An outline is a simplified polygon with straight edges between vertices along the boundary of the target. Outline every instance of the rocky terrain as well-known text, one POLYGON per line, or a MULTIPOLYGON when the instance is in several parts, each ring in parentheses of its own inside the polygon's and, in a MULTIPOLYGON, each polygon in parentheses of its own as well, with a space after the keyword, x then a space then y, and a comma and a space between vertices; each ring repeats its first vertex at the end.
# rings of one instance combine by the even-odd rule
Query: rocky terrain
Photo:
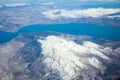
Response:
POLYGON ((119 74, 120 76, 120 42, 118 41, 98 40, 93 39, 92 37, 86 36, 77 36, 64 34, 52 32, 42 32, 40 33, 23 33, 21 34, 17 37, 9 42, 2 44, 0 44, 0 79, 3 80, 67 80, 69 77, 69 80, 118 80, 120 79, 119 74))
POLYGON ((120 0, 95 0, 91 1, 87 0, 58 0, 53 2, 53 0, 0 0, 0 80, 120 80, 120 41, 119 37, 120 17, 120 0), (50 28, 44 28, 42 33, 42 27, 32 28, 28 25, 34 25, 41 24, 39 25, 50 24, 63 24, 63 23, 67 24, 68 23, 81 23, 98 25, 100 27, 105 27, 99 30, 101 28, 90 28, 93 27, 89 25, 90 29, 83 29, 84 25, 81 24, 82 28, 77 30, 77 29, 73 24, 74 30, 73 28, 69 30, 66 26, 62 25, 63 27, 57 27, 52 31, 56 31, 56 32, 52 32, 50 28), (78 35, 77 32, 81 32, 78 30, 89 32, 95 34, 93 37, 85 35, 78 35), (101 39, 105 34, 111 40, 101 39), (65 30, 69 32, 66 35, 63 28, 66 27, 65 30), (69 34, 72 31, 77 35, 69 34), (62 31, 63 29, 63 33, 57 32, 57 31, 62 31), (95 36, 101 36, 99 38, 95 38, 95 36), (100 34, 96 33, 101 30, 100 34), (110 28, 104 28, 108 26, 110 28), (113 27, 117 29, 113 30, 113 27), (102 33, 102 36, 99 35, 102 33))
MULTIPOLYGON (((119 12, 112 13, 109 11, 106 13, 110 12, 111 14, 106 14, 109 16, 105 17, 107 15, 102 15, 100 18, 96 17, 88 16, 88 14, 96 15, 94 11, 89 11, 89 9, 89 8, 85 7, 87 8, 82 8, 83 6, 83 4, 85 4, 85 6, 88 6, 84 3, 80 5, 82 6, 79 8, 72 8, 79 5, 78 4, 77 2, 73 5, 67 4, 66 2, 62 2, 65 4, 60 4, 52 2, 44 3, 46 2, 42 2, 37 4, 18 3, 20 4, 16 3, 1 4, 0 11, 0 30, 5 31, 11 32, 15 32, 19 29, 23 27, 28 25, 39 24, 49 24, 70 23, 90 23, 94 24, 105 25, 119 27, 120 23, 119 23, 120 21, 119 12), (71 13, 67 15, 71 16, 76 16, 76 15, 75 13, 80 13, 79 12, 72 13, 72 10, 77 10, 75 11, 83 10, 81 13, 82 14, 76 14, 78 15, 81 15, 81 18, 80 16, 73 18, 75 17, 65 17, 68 16, 61 13, 62 16, 59 18, 55 19, 51 19, 46 16, 50 16, 54 17, 51 15, 61 15, 57 13, 62 10, 64 10, 69 11, 66 13, 71 13), (48 12, 50 11, 48 10, 58 10, 58 12, 54 12, 54 14, 52 14, 46 13, 46 15, 43 13, 48 12), (88 9, 88 12, 87 10, 85 9, 88 9), (70 14, 74 14, 72 15, 70 14), (86 17, 87 16, 89 17, 86 17)), ((101 9, 99 12, 101 12, 100 14, 102 14, 106 12, 106 11, 102 12, 101 9)), ((99 8, 102 9, 99 6, 96 8, 95 9, 99 8)), ((93 5, 92 3, 88 5, 90 6, 91 4, 91 6, 93 5)), ((109 8, 107 9, 112 9, 113 8, 109 8)), ((119 8, 116 9, 120 10, 119 8)), ((116 5, 118 5, 117 3, 116 5)), ((90 9, 92 9, 91 7, 90 9)), ((106 9, 108 8, 104 8, 106 9)), ((97 14, 98 16, 98 13, 97 14)))

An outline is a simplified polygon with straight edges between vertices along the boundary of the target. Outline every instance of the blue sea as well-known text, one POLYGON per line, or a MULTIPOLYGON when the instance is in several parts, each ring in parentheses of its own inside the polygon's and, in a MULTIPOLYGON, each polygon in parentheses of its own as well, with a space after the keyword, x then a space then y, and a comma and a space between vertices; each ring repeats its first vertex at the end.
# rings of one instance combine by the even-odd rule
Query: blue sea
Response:
POLYGON ((0 31, 0 43, 4 43, 9 41, 16 37, 20 34, 22 33, 37 32, 42 32, 46 31, 59 32, 68 34, 77 35, 86 35, 90 36, 94 38, 103 39, 118 41, 120 40, 120 27, 105 26, 97 25, 90 24, 78 23, 71 23, 67 24, 48 24, 44 25, 46 24, 42 25, 44 24, 39 24, 26 26, 18 30, 17 32, 13 33, 8 32, 0 31))

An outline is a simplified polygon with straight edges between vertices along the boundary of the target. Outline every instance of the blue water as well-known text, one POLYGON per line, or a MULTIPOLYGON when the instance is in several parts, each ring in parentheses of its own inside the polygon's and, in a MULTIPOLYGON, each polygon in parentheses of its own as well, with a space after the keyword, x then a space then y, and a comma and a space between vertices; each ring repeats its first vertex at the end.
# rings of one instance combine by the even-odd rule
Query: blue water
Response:
POLYGON ((116 2, 112 1, 114 2, 104 1, 99 1, 93 0, 85 2, 83 1, 80 2, 80 0, 76 1, 75 0, 71 1, 67 2, 69 1, 67 1, 63 3, 60 3, 60 2, 56 5, 58 6, 62 6, 63 10, 64 8, 73 9, 71 10, 76 9, 83 9, 96 8, 102 7, 103 8, 120 8, 120 2, 116 2), (73 5, 73 3, 74 3, 74 4, 73 5), (68 4, 68 5, 67 6, 67 4, 68 4), (71 6, 71 4, 72 4, 72 5, 71 6))
POLYGON ((95 38, 99 38, 97 39, 101 38, 109 40, 118 40, 119 42, 120 38, 120 27, 118 27, 104 26, 89 24, 73 23, 69 23, 71 24, 52 24, 44 25, 40 24, 34 25, 26 26, 18 30, 18 32, 14 33, 1 32, 0 30, 0 35, 3 35, 1 36, 0 37, 0 43, 3 43, 9 41, 15 37, 19 34, 26 32, 40 32, 49 31, 58 32, 70 34, 77 35, 86 35, 91 36, 95 38))
POLYGON ((18 36, 18 34, 17 33, 13 33, 9 32, 0 31, 0 43, 4 43, 9 41, 14 38, 18 36))

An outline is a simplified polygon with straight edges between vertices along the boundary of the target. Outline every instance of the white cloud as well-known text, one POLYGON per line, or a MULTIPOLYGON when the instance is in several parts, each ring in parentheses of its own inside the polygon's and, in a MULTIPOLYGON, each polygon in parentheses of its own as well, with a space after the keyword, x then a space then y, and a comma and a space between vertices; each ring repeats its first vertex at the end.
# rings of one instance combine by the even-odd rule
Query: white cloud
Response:
POLYGON ((98 18, 105 17, 106 15, 106 17, 111 14, 119 13, 120 11, 120 9, 118 8, 113 9, 115 8, 107 8, 109 9, 101 8, 88 8, 90 9, 86 9, 74 10, 66 10, 62 9, 58 10, 60 9, 56 10, 51 10, 44 12, 43 11, 43 16, 44 14, 47 18, 52 19, 67 18, 89 18, 87 17, 98 18))
POLYGON ((120 19, 120 15, 115 15, 111 16, 107 16, 108 18, 112 18, 112 19, 116 18, 120 19))
POLYGON ((43 3, 40 4, 47 5, 55 5, 55 2, 45 2, 43 3))
POLYGON ((15 3, 13 4, 5 4, 5 6, 10 7, 24 6, 28 4, 24 3, 15 3))
MULTIPOLYGON (((42 40, 40 39, 37 41, 40 42, 42 46, 42 53, 44 56, 43 64, 44 62, 49 68, 49 69, 53 70, 55 72, 56 70, 60 72, 61 73, 59 73, 63 80, 71 80, 77 76, 78 75, 80 74, 76 74, 81 72, 79 71, 86 69, 84 70, 91 69, 91 65, 92 66, 98 69, 99 70, 104 72, 105 67, 99 59, 98 57, 103 58, 101 59, 106 60, 106 62, 110 60, 110 58, 103 53, 105 47, 102 46, 89 41, 84 41, 83 44, 79 45, 81 44, 76 44, 74 41, 66 39, 66 38, 58 36, 49 36, 42 40)), ((95 74, 91 74, 91 75, 95 75, 96 73, 95 74)))

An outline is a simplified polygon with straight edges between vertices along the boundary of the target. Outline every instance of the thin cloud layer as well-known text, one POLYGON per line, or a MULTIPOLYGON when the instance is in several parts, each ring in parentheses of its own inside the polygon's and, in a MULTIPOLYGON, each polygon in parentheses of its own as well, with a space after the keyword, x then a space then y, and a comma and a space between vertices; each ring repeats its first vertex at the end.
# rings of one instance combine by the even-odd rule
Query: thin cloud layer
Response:
POLYGON ((5 4, 6 7, 13 7, 24 6, 28 4, 24 3, 17 3, 15 4, 5 4))
POLYGON ((118 8, 113 9, 115 8, 107 8, 109 9, 101 8, 88 8, 90 9, 86 9, 74 10, 67 10, 63 9, 61 10, 51 10, 43 12, 43 15, 50 19, 54 19, 65 18, 90 18, 88 17, 96 18, 100 18, 105 17, 110 18, 108 17, 111 13, 112 14, 120 13, 120 9, 118 8))

